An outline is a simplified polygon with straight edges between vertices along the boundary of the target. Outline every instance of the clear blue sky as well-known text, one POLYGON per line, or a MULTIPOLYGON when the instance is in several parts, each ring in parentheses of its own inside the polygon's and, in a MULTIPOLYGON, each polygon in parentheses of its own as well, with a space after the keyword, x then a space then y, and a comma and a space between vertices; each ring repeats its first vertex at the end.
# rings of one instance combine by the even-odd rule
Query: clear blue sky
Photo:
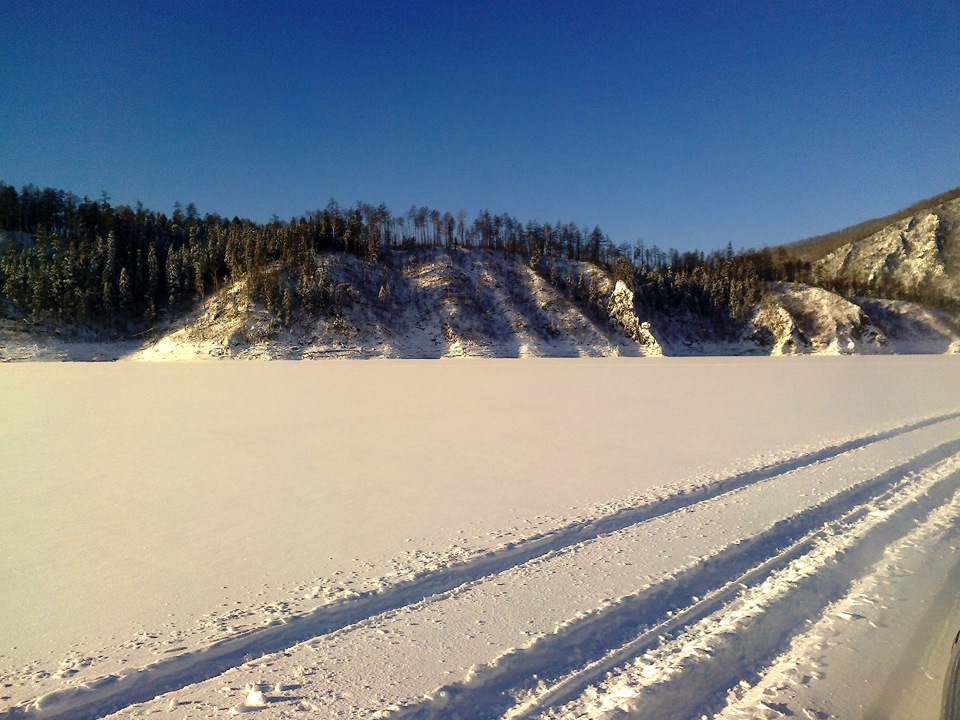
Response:
POLYGON ((637 239, 683 249, 772 245, 850 225, 960 184, 960 2, 733 1, 685 2, 314 2, 307 3, 181 2, 27 2, 0 0, 0 181, 58 187, 96 198, 106 188, 116 204, 137 202, 168 213, 175 201, 197 203, 200 211, 265 220, 275 213, 286 219, 336 199, 342 204, 385 202, 396 214, 414 204, 473 214, 482 208, 544 222, 560 219, 602 227, 617 244, 637 239))

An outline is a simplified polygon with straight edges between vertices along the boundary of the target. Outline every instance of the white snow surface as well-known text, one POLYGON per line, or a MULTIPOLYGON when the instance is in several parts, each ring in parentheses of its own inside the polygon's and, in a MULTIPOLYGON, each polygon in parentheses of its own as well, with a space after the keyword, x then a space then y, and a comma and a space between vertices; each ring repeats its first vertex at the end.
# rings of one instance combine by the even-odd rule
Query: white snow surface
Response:
POLYGON ((0 488, 4 507, 0 535, 0 718, 203 717, 248 713, 256 717, 935 717, 947 651, 960 622, 960 367, 956 356, 467 360, 299 363, 19 364, 0 367, 0 488))

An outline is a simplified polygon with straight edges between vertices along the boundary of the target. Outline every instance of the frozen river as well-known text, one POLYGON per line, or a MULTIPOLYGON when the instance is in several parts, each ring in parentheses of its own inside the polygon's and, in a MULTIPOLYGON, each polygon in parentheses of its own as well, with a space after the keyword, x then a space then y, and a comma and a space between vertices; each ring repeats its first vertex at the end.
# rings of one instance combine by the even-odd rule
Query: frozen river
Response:
POLYGON ((112 711, 200 717, 231 708, 276 718, 312 710, 331 716, 367 717, 382 712, 442 717, 448 704, 487 708, 477 716, 599 716, 616 710, 656 716, 659 707, 686 708, 691 713, 784 712, 863 713, 881 697, 880 681, 912 652, 930 680, 884 700, 887 707, 904 704, 903 717, 920 717, 938 702, 937 633, 958 619, 957 594, 943 588, 958 564, 954 522, 960 434, 960 359, 950 356, 862 357, 382 361, 144 364, 27 364, 0 366, 0 673, 4 678, 0 712, 48 696, 28 711, 37 717, 98 717, 112 711), (684 646, 725 657, 719 627, 736 627, 736 637, 758 638, 731 674, 683 655, 684 646), (834 636, 892 658, 872 670, 865 690, 857 660, 831 648, 834 636), (585 612, 612 633, 573 664, 559 661, 580 646, 585 612), (850 605, 858 596, 917 621, 903 630, 850 605), (889 629, 868 633, 830 621, 847 616, 889 629), (642 633, 683 612, 653 645, 642 633), (735 580, 744 590, 697 605, 735 580), (812 581, 833 588, 823 602, 813 600, 812 581), (358 684, 349 667, 366 668, 370 681, 358 684), (139 685, 122 677, 141 667, 139 685), (815 568, 808 581, 794 564, 815 568))

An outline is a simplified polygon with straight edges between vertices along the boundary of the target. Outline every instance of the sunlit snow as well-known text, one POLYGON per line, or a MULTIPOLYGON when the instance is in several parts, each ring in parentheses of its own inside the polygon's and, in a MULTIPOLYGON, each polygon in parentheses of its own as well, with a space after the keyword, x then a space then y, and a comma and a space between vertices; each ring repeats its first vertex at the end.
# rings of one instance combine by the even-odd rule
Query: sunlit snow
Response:
POLYGON ((882 705, 886 717, 935 718, 950 643, 960 624, 960 362, 949 356, 889 357, 501 360, 222 364, 22 364, 0 368, 0 482, 4 512, 0 530, 0 717, 95 718, 110 713, 204 718, 241 712, 264 719, 311 713, 326 717, 637 717, 865 717, 882 705))

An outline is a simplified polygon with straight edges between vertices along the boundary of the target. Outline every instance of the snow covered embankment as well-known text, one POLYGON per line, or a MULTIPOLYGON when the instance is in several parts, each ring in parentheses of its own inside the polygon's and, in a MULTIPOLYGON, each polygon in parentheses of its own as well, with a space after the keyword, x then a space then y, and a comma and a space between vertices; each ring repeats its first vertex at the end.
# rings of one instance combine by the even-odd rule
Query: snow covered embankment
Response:
POLYGON ((331 256, 324 258, 340 299, 336 312, 312 316, 300 314, 288 328, 249 300, 241 283, 226 287, 206 301, 203 310, 129 357, 138 360, 171 360, 217 358, 274 359, 496 357, 581 357, 657 355, 663 354, 647 323, 642 323, 635 315, 632 292, 623 284, 614 282, 610 273, 587 263, 555 261, 551 273, 534 271, 517 256, 481 251, 472 252, 435 250, 404 258, 398 267, 372 269, 352 256, 331 256), (596 291, 592 301, 579 300, 547 278, 548 274, 569 276, 568 284, 588 283, 596 291))
MULTIPOLYGON (((384 589, 217 644, 201 652, 179 654, 142 669, 87 682, 0 713, 0 717, 95 718, 111 713, 173 717, 212 716, 232 710, 279 718, 298 708, 341 717, 448 717, 618 716, 673 717, 736 708, 750 702, 754 682, 766 713, 831 712, 807 697, 802 708, 774 682, 757 683, 765 668, 786 662, 802 677, 822 680, 817 657, 789 656, 803 645, 805 622, 817 622, 861 584, 883 570, 884 549, 909 558, 956 542, 952 519, 960 510, 955 495, 960 486, 960 415, 953 413, 834 443, 819 450, 635 504, 384 589)), ((833 668, 830 678, 858 676, 858 666, 833 668)))

